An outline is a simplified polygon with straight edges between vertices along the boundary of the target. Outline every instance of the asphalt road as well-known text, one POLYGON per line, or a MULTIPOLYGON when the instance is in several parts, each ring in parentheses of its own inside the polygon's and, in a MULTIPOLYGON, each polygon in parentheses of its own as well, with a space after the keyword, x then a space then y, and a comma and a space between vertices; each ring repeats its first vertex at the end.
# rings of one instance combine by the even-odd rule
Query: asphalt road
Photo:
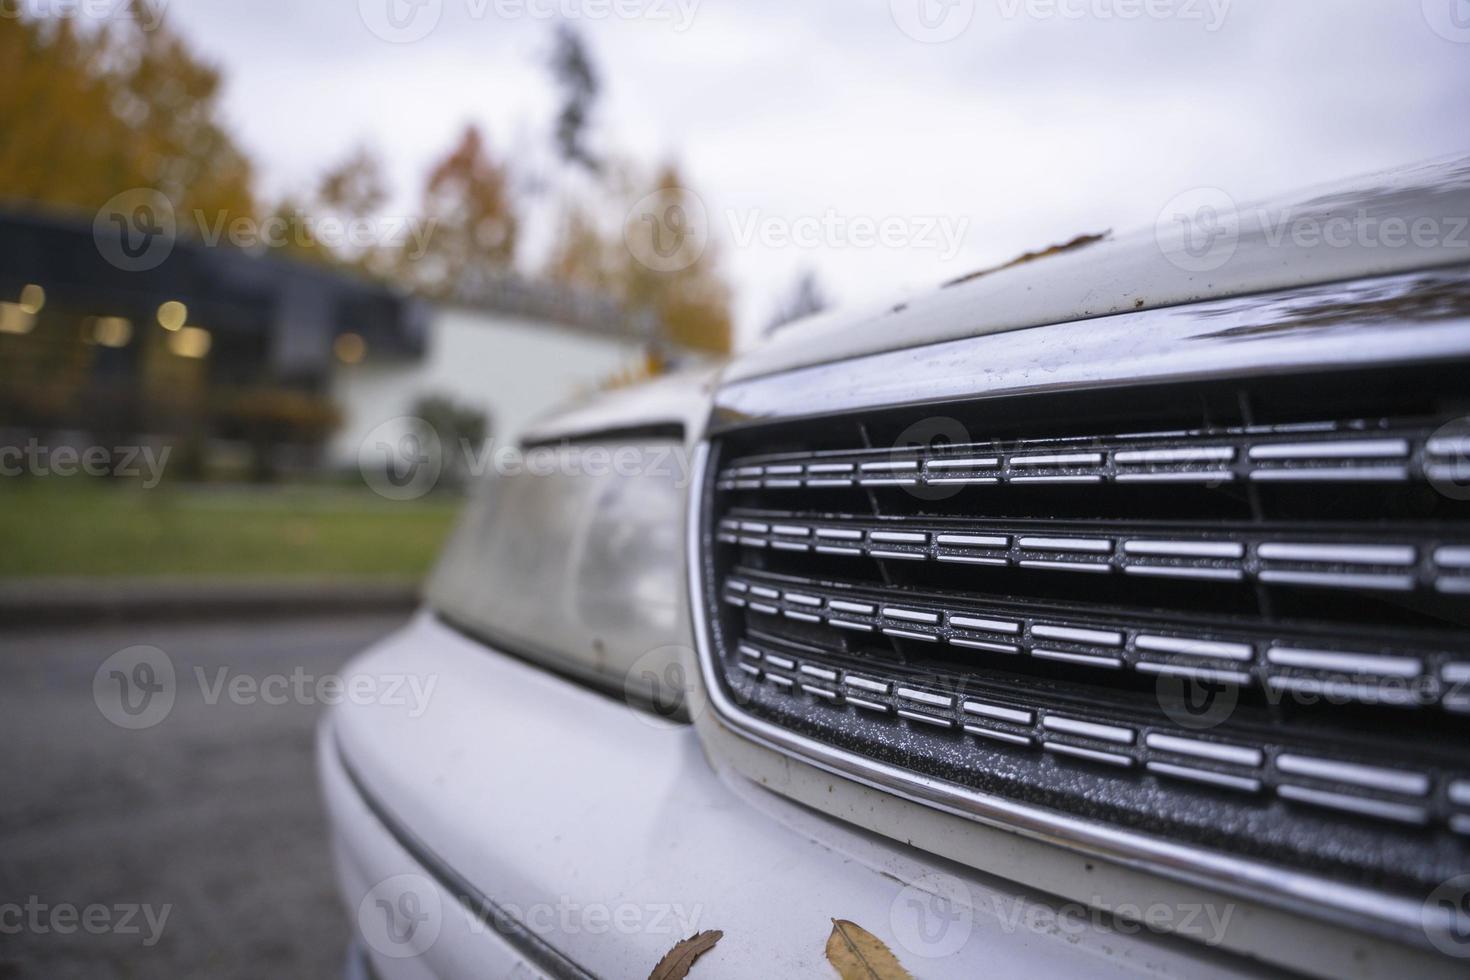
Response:
POLYGON ((175 977, 340 977, 349 924, 337 895, 313 763, 314 726, 324 707, 310 681, 336 672, 348 658, 400 624, 403 617, 350 617, 207 623, 151 623, 9 632, 0 636, 0 977, 175 977), (157 701, 140 715, 118 714, 116 666, 135 683, 162 685, 160 674, 139 674, 130 654, 108 666, 94 694, 94 680, 108 657, 139 644, 161 649, 175 670, 174 702, 163 716, 157 701))

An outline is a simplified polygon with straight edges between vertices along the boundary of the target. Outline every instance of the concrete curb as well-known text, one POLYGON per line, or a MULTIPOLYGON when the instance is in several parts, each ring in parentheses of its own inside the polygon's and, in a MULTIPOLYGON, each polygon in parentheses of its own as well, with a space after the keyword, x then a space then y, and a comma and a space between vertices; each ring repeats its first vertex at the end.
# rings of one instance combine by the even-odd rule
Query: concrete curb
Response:
POLYGON ((421 601, 418 581, 373 579, 292 580, 288 579, 41 579, 0 583, 0 626, 50 626, 161 619, 203 619, 251 616, 280 616, 356 612, 410 611, 421 601))

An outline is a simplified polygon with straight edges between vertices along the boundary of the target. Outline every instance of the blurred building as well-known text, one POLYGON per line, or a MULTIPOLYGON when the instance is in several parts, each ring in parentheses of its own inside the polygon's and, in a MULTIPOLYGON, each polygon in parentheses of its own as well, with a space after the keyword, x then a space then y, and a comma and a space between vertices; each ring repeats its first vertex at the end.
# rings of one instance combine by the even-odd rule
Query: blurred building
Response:
POLYGON ((510 278, 464 285, 438 309, 379 283, 327 267, 178 240, 156 264, 122 261, 87 223, 43 214, 0 212, 0 446, 38 437, 46 442, 118 446, 152 443, 175 445, 176 474, 266 478, 283 472, 353 467, 362 440, 382 422, 412 413, 419 399, 435 395, 484 414, 496 439, 512 438, 527 421, 554 404, 619 374, 645 371, 650 358, 664 359, 655 322, 626 317, 607 300, 510 278))
POLYGON ((11 212, 0 215, 0 440, 40 437, 53 442, 82 441, 115 446, 146 440, 176 444, 183 469, 199 469, 233 449, 239 467, 256 476, 319 464, 323 445, 341 421, 329 393, 343 340, 413 357, 423 352, 428 319, 426 307, 381 285, 321 267, 176 240, 147 261, 133 262, 111 251, 88 223, 47 215, 11 212))
POLYGON ((511 277, 464 285, 430 316, 421 353, 396 347, 364 351, 360 359, 335 371, 330 392, 343 414, 343 423, 331 440, 329 456, 335 466, 353 466, 364 440, 376 431, 379 438, 392 438, 393 420, 411 415, 421 399, 432 396, 448 397, 460 406, 484 413, 497 444, 511 443, 530 420, 580 392, 591 390, 617 376, 643 373, 649 362, 678 358, 659 341, 658 323, 651 317, 629 317, 609 299, 545 284, 511 277))

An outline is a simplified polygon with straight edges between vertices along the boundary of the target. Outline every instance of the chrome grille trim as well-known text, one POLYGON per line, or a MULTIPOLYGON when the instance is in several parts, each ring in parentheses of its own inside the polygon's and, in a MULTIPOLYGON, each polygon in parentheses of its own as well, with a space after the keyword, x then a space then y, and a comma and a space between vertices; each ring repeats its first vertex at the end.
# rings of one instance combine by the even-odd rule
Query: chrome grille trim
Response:
POLYGON ((938 597, 914 594, 909 608, 864 601, 863 594, 808 581, 785 591, 757 583, 760 573, 736 568, 724 582, 726 602, 745 594, 775 593, 770 614, 784 614, 793 592, 800 597, 799 611, 811 608, 805 601, 816 598, 826 611, 816 616, 839 628, 881 633, 922 642, 939 642, 1008 656, 1020 653, 1057 662, 1106 669, 1128 667, 1143 674, 1171 673, 1251 687, 1259 684, 1287 689, 1330 691, 1363 703, 1426 707, 1441 703, 1446 710, 1461 710, 1451 696, 1464 694, 1458 686, 1470 683, 1470 666, 1448 661, 1454 655, 1437 650, 1408 648, 1385 655, 1380 644, 1347 635, 1331 639, 1316 632, 1303 634, 1293 643, 1283 643, 1280 629, 1255 638, 1242 628, 1232 640, 1230 628, 1195 622, 1177 624, 1172 629, 1208 632, 1208 638, 1162 632, 1156 622, 1107 623, 1078 614, 1069 619, 1041 610, 983 609, 972 600, 962 606, 938 597), (1379 681, 1396 682, 1386 689, 1379 681), (1316 649, 1327 644, 1339 649, 1316 649))
MULTIPOLYGON (((850 546, 842 555, 881 560, 969 562, 1042 571, 1109 573, 1218 581, 1257 580, 1275 586, 1396 592, 1443 589, 1445 583, 1460 580, 1462 566, 1444 563, 1444 558, 1459 562, 1470 550, 1470 540, 1444 540, 1436 537, 1406 538, 1411 531, 1378 533, 1320 528, 1318 541, 1307 540, 1313 529, 1301 526, 1288 532, 1246 525, 1223 531, 1216 525, 1201 525, 1186 537, 1122 528, 1104 536, 1091 527, 1088 534, 1027 534, 1023 524, 994 521, 966 522, 972 533, 949 533, 944 522, 914 517, 877 518, 822 516, 822 526, 804 523, 800 513, 762 514, 763 520, 727 520, 720 525, 768 526, 771 520, 826 538, 841 530, 850 546)), ((779 546, 773 531, 741 536, 738 543, 779 546)))
MULTIPOLYGON (((1204 738, 1194 734, 1152 730, 1079 716, 1075 710, 1014 706, 938 693, 848 672, 835 665, 804 659, 798 664, 757 648, 768 664, 775 661, 794 666, 796 673, 824 679, 833 686, 816 689, 802 683, 801 691, 833 701, 842 699, 834 688, 854 688, 865 692, 863 707, 903 719, 946 728, 963 726, 973 734, 1005 734, 1016 744, 1036 745, 1064 755, 1187 778, 1220 777, 1223 785, 1260 791, 1271 787, 1282 799, 1350 810, 1356 814, 1399 822, 1428 823, 1434 782, 1428 774, 1411 770, 1368 766, 1346 760, 1302 755, 1269 744, 1249 745, 1204 738)), ((1470 778, 1445 778, 1443 819, 1450 822, 1463 815, 1453 808, 1470 806, 1470 778)), ((787 678, 767 673, 766 678, 788 688, 787 678)))
POLYGON ((736 483, 761 474, 760 488, 796 490, 831 472, 879 473, 882 477, 860 479, 864 486, 909 486, 972 483, 978 486, 1031 482, 1122 483, 1179 480, 1246 480, 1280 482, 1356 482, 1424 480, 1437 476, 1443 458, 1457 458, 1444 438, 1434 439, 1433 429, 1409 428, 1364 439, 1369 422, 1321 423, 1323 437, 1311 442, 1299 441, 1298 427, 1242 428, 1131 436, 1104 436, 1091 440, 1070 440, 1086 450, 1037 453, 1038 444, 979 443, 938 452, 853 450, 779 456, 780 463, 735 460, 721 472, 715 486, 723 490, 743 489, 736 483))
MULTIPOLYGON (((687 512, 688 568, 692 617, 700 671, 717 718, 755 743, 866 786, 1047 843, 1062 844, 1083 854, 1313 916, 1328 916, 1351 927, 1413 944, 1423 943, 1423 903, 1316 874, 1092 822, 923 775, 830 745, 751 715, 730 699, 719 677, 711 639, 704 566, 702 489, 708 477, 709 444, 703 441, 696 446, 692 476, 693 498, 687 512)), ((1031 746, 1030 736, 997 731, 989 734, 1008 745, 1031 746)), ((1455 801, 1470 807, 1470 778, 1453 782, 1455 801)), ((1470 833, 1470 812, 1450 817, 1455 830, 1470 833)), ((848 701, 873 711, 887 707, 876 702, 860 702, 848 701)), ((1255 785, 1250 777, 1239 777, 1244 788, 1255 785)), ((966 724, 964 731, 985 731, 966 724)))

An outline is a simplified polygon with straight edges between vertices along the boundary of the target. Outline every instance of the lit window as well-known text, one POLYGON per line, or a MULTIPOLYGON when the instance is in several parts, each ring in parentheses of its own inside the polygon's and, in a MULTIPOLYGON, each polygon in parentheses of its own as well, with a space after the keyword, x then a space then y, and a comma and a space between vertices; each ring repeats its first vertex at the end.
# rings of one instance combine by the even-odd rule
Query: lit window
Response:
POLYGON ((20 293, 19 307, 25 313, 33 316, 39 313, 44 306, 46 299, 45 290, 38 284, 27 284, 20 293))
POLYGON ((132 324, 128 319, 120 317, 100 317, 93 322, 92 337, 93 342, 101 346, 112 348, 118 348, 125 347, 130 341, 132 334, 132 324))
POLYGON ((5 302, 0 302, 0 334, 13 334, 17 335, 29 333, 34 325, 34 316, 21 305, 5 302))
POLYGON ((211 348, 212 336, 206 329, 195 327, 182 327, 168 338, 168 348, 174 354, 181 357, 198 359, 206 356, 211 348))
POLYGON ((336 357, 345 364, 357 364, 364 359, 366 352, 366 344, 363 338, 358 334, 349 332, 339 335, 336 339, 333 347, 336 357))
POLYGON ((187 319, 188 311, 186 305, 178 301, 167 301, 158 307, 157 316, 158 323, 169 331, 174 332, 178 331, 184 326, 187 319))

